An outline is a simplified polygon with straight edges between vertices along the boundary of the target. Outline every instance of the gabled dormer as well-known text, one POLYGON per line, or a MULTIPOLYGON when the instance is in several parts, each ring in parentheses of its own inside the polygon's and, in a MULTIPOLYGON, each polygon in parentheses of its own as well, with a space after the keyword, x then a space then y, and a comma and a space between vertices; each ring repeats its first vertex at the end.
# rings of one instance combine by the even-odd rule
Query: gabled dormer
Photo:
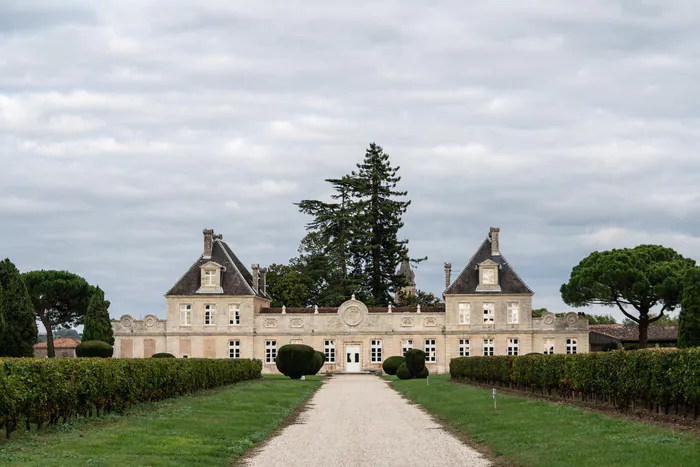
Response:
POLYGON ((487 258, 486 260, 478 264, 479 278, 479 283, 475 291, 478 292, 500 292, 501 288, 499 284, 499 264, 487 258))
POLYGON ((213 261, 208 261, 200 266, 200 286, 196 293, 198 294, 215 293, 224 293, 221 284, 222 271, 226 269, 221 265, 213 261))

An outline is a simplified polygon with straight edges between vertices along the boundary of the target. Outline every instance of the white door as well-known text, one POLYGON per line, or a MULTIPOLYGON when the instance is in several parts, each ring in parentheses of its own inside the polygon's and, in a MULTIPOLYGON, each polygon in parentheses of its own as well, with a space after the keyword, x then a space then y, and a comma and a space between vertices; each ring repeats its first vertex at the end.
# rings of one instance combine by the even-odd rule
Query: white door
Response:
POLYGON ((360 353, 361 345, 347 345, 346 347, 345 372, 361 372, 360 353))

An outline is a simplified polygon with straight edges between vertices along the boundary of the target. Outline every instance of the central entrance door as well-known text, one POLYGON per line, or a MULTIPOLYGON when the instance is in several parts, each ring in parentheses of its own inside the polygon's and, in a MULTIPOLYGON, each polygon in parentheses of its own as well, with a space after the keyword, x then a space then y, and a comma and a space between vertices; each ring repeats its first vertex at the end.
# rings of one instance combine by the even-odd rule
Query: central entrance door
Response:
POLYGON ((347 345, 346 350, 345 371, 355 373, 361 371, 360 354, 360 345, 347 345))

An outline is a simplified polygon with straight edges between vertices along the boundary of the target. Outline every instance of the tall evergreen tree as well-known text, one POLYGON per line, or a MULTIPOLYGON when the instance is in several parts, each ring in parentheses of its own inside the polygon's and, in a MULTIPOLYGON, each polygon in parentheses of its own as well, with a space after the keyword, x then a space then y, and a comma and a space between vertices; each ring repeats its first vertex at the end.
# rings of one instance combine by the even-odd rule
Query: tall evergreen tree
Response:
POLYGON ((387 153, 378 144, 370 143, 363 162, 357 165, 357 171, 353 171, 351 176, 359 222, 366 234, 359 237, 359 256, 363 261, 367 289, 371 295, 370 302, 379 305, 385 305, 392 302, 392 295, 404 285, 405 279, 396 273, 398 265, 408 256, 407 244, 409 240, 399 239, 398 232, 404 225, 402 218, 411 202, 400 200, 408 194, 395 188, 402 177, 397 175, 400 167, 392 167, 387 153))
POLYGON ((114 345, 113 331, 108 309, 111 303, 104 298, 104 293, 98 286, 91 297, 83 323, 84 327, 82 340, 83 342, 95 340, 106 342, 111 345, 114 345))
POLYGON ((30 297, 26 286, 19 271, 9 259, 5 259, 0 264, 0 287, 2 294, 1 305, 4 313, 5 329, 0 334, 0 356, 16 357, 33 356, 33 345, 37 342, 38 332, 34 313, 30 297))
POLYGON ((687 271, 684 286, 679 319, 678 340, 678 346, 682 348, 687 347, 695 347, 700 346, 700 267, 695 267, 687 271))
POLYGON ((3 340, 3 335, 5 328, 5 320, 3 304, 3 294, 2 287, 0 287, 0 346, 2 346, 3 340))

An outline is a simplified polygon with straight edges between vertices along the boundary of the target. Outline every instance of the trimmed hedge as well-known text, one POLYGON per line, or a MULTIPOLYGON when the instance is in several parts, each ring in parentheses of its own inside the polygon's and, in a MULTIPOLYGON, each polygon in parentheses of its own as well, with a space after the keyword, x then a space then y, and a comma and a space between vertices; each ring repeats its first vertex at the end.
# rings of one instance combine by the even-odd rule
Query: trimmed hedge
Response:
POLYGON ((0 429, 4 427, 8 438, 22 419, 28 430, 31 422, 40 425, 46 423, 54 424, 79 416, 87 417, 95 413, 123 412, 127 408, 138 403, 155 401, 260 377, 262 368, 261 360, 233 359, 180 359, 172 360, 150 359, 42 359, 20 358, 16 359, 0 359, 0 429))
POLYGON ((85 341, 78 345, 75 350, 77 357, 84 358, 111 358, 113 354, 113 347, 106 342, 97 340, 85 341))
POLYGON ((404 364, 406 360, 403 356, 390 356, 382 363, 382 368, 385 373, 389 375, 395 375, 399 367, 404 364))
POLYGON ((275 362, 278 369, 281 373, 293 379, 300 379, 307 371, 311 362, 314 357, 315 351, 312 347, 302 344, 289 344, 281 346, 278 351, 275 362))
POLYGON ((173 354, 167 353, 156 353, 151 356, 151 358, 176 358, 173 354))
POLYGON ((407 351, 405 355, 406 363, 408 369, 411 374, 414 378, 423 371, 423 368, 425 368, 425 361, 426 355, 424 351, 419 349, 412 349, 407 351))
POLYGON ((424 379, 428 378, 429 374, 429 372, 428 368, 424 366, 422 370, 415 376, 415 378, 420 379, 424 379))
POLYGON ((413 378, 405 362, 404 364, 400 365, 396 372, 396 375, 399 379, 404 380, 411 379, 413 378))
POLYGON ((658 411, 663 408, 667 414, 672 406, 675 413, 697 417, 700 406, 700 347, 686 350, 660 350, 616 351, 568 355, 559 354, 512 357, 503 356, 485 357, 466 357, 451 359, 450 372, 452 378, 551 394, 588 401, 614 404, 624 409, 632 405, 658 411))
POLYGON ((316 375, 320 371, 323 366, 325 362, 325 353, 318 351, 314 351, 314 355, 308 365, 305 375, 316 375))

